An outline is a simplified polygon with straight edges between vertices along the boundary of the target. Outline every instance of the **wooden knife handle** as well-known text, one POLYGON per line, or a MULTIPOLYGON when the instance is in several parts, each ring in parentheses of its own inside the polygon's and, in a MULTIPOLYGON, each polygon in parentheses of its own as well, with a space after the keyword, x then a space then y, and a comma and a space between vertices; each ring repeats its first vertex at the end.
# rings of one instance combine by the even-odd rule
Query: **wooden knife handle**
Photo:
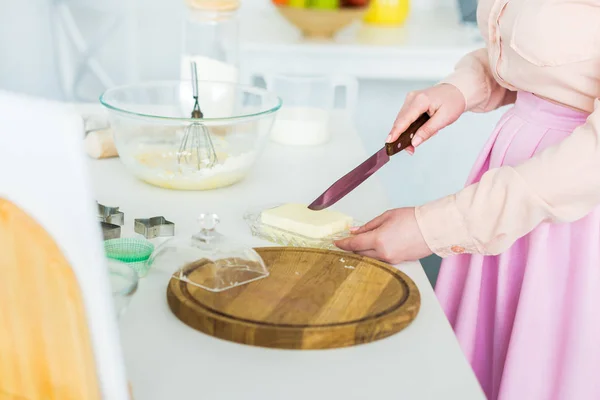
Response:
POLYGON ((421 128, 431 117, 426 113, 424 113, 414 122, 410 125, 406 131, 402 133, 397 140, 391 143, 386 143, 386 151, 389 157, 396 154, 411 145, 412 138, 419 128, 421 128))

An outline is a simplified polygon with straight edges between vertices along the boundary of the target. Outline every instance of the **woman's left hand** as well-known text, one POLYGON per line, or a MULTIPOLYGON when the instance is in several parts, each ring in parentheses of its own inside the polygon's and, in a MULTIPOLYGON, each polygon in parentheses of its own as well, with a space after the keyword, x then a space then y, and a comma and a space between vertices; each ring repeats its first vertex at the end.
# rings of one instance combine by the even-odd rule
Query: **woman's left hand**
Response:
POLYGON ((336 246, 343 250, 350 251, 392 264, 398 264, 405 261, 415 261, 432 254, 422 235, 415 216, 415 208, 401 208, 387 211, 361 227, 353 231, 353 235, 335 242, 336 246))

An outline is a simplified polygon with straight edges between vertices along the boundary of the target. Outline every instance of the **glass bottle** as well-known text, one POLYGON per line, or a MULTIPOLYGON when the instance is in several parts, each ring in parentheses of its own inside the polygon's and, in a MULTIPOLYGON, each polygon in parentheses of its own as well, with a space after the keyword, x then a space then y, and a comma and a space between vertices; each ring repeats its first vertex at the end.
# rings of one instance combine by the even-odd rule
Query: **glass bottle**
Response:
POLYGON ((221 81, 237 83, 239 79, 239 24, 237 13, 240 4, 238 0, 186 0, 187 9, 183 24, 183 53, 181 59, 181 71, 180 76, 182 80, 191 80, 191 60, 196 62, 199 80, 221 81))

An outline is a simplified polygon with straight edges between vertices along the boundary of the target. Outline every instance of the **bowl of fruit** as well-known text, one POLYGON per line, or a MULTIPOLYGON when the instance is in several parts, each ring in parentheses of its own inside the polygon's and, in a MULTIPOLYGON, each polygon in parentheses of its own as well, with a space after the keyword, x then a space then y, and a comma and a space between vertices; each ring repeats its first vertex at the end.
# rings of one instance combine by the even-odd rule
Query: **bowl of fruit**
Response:
POLYGON ((369 0, 272 0, 280 14, 291 23, 301 30, 304 37, 309 38, 319 38, 330 39, 339 31, 362 17, 367 10, 369 0))

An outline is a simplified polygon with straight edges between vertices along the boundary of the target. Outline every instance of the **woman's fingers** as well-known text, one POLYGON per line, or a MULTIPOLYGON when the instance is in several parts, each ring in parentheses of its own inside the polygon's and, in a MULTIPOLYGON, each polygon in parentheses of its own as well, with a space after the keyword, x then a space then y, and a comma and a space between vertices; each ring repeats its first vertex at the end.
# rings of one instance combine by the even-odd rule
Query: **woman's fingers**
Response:
POLYGON ((414 149, 433 136, 440 130, 447 126, 452 122, 443 108, 439 108, 431 117, 415 134, 412 140, 412 145, 414 149))
POLYGON ((412 101, 406 103, 400 111, 392 129, 386 140, 386 142, 390 143, 398 139, 401 133, 405 132, 413 122, 417 120, 424 112, 429 112, 430 106, 430 101, 428 95, 421 93, 416 95, 412 101))
POLYGON ((384 213, 373 219, 364 225, 350 231, 354 234, 359 234, 374 230, 375 229, 381 225, 387 218, 387 217, 386 213, 384 213))
POLYGON ((375 249, 377 242, 377 230, 389 217, 389 212, 385 212, 357 229, 352 230, 353 236, 348 237, 335 242, 336 246, 344 250, 356 252, 375 249))
MULTIPOLYGON (((397 140, 401 133, 405 132, 413 122, 417 120, 422 113, 428 113, 431 118, 418 130, 412 140, 412 150, 433 136, 440 130, 457 120, 461 114, 466 110, 465 98, 458 88, 449 84, 434 85, 426 90, 411 93, 407 96, 404 104, 402 107, 386 140, 389 143, 397 140)), ((412 154, 411 150, 407 151, 412 154)))
POLYGON ((364 233, 353 236, 348 237, 335 242, 335 245, 339 248, 343 250, 354 252, 359 252, 374 249, 376 241, 376 231, 370 231, 365 233, 364 233))

